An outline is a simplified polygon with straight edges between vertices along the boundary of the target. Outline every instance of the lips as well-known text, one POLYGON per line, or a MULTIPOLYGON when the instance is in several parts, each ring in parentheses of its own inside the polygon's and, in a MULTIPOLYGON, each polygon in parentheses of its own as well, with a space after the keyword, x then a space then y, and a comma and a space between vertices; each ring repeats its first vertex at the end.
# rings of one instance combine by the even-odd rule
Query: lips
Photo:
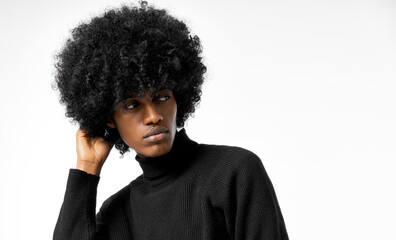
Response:
POLYGON ((170 131, 167 128, 163 127, 154 127, 156 128, 151 128, 146 134, 143 138, 144 139, 149 139, 151 136, 151 138, 156 135, 160 135, 162 133, 167 133, 170 131))

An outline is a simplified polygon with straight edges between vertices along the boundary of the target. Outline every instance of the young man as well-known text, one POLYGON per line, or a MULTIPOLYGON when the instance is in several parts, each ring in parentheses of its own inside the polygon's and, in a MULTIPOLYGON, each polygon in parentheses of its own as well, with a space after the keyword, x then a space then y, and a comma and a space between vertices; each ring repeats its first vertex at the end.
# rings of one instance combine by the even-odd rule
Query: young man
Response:
POLYGON ((111 10, 74 29, 71 36, 58 56, 56 82, 61 98, 61 102, 66 105, 66 114, 81 125, 76 135, 77 151, 77 168, 70 170, 65 197, 54 233, 54 239, 252 239, 288 239, 283 219, 274 190, 260 159, 253 152, 237 147, 199 144, 189 139, 183 127, 186 120, 195 109, 196 104, 200 101, 201 87, 206 68, 202 62, 200 42, 198 36, 192 36, 184 23, 168 14, 165 10, 154 9, 143 2, 139 8, 126 6, 111 10), (97 186, 101 169, 113 145, 123 154, 131 148, 136 152, 136 158, 143 170, 143 174, 105 201, 97 215, 95 213, 97 186))

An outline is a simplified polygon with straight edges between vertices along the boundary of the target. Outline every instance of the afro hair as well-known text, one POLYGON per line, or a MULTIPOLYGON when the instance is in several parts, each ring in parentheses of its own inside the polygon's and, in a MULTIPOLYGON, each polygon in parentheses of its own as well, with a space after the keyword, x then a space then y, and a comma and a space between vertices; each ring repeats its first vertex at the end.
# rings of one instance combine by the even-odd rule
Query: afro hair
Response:
POLYGON ((181 128, 192 113, 200 100, 201 88, 206 70, 201 54, 202 50, 199 38, 191 35, 186 24, 172 16, 165 10, 149 6, 144 1, 138 6, 124 6, 106 11, 102 15, 92 18, 89 22, 81 24, 72 30, 70 37, 56 56, 55 88, 60 92, 60 102, 66 106, 66 116, 76 122, 92 137, 101 136, 114 145, 122 155, 131 148, 122 140, 117 130, 108 127, 107 124, 112 118, 115 104, 125 100, 131 92, 141 97, 147 89, 151 95, 160 89, 172 89, 177 105, 176 126, 181 128))

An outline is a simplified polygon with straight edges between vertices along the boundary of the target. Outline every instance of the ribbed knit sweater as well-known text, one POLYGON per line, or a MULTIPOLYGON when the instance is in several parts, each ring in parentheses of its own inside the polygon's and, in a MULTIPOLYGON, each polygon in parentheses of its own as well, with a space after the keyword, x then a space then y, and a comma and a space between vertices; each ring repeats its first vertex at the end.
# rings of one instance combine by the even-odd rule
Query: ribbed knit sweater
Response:
POLYGON ((176 133, 173 146, 170 152, 162 156, 153 158, 136 158, 144 173, 138 177, 125 187, 105 201, 97 215, 95 214, 97 186, 100 178, 75 169, 70 169, 64 200, 54 232, 54 240, 89 240, 94 239, 173 240, 207 240, 211 239, 222 240, 230 239, 245 240, 287 240, 288 238, 284 222, 273 187, 260 159, 253 153, 242 148, 218 145, 198 144, 187 137, 184 129, 176 133))

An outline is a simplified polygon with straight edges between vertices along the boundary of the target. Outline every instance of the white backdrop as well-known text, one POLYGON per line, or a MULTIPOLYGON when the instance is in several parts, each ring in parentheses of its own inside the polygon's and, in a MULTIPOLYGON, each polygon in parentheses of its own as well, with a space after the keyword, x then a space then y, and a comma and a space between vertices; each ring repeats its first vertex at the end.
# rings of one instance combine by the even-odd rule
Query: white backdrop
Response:
MULTIPOLYGON (((236 145, 249 149, 260 156, 275 186, 290 238, 295 240, 396 239, 396 191, 396 126, 396 0, 281 0, 209 1, 160 0, 151 2, 184 20, 202 40, 208 72, 200 106, 186 127, 188 135, 197 142, 236 145)), ((1 131, 0 146, 0 239, 51 239, 63 197, 69 168, 74 167, 76 159, 74 138, 77 128, 64 117, 64 109, 58 102, 57 94, 50 87, 53 77, 53 57, 69 34, 71 28, 108 8, 126 1, 94 0, 85 1, 69 0, 51 1, 47 0, 23 1, 1 1, 0 6, 0 80, 1 131)), ((132 153, 120 159, 118 152, 113 150, 102 171, 98 192, 98 207, 109 196, 142 173, 132 153)))

